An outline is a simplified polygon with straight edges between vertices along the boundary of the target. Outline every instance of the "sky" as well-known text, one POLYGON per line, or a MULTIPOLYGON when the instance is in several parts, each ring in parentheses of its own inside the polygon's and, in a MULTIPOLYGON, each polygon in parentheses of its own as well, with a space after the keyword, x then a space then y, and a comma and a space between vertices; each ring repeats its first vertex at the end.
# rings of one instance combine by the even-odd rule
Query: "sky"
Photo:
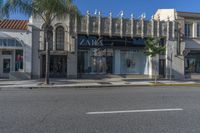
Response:
MULTIPOLYGON (((124 16, 128 18, 133 14, 137 19, 143 13, 145 13, 147 17, 147 18, 151 18, 151 17, 157 10, 158 9, 162 8, 165 9, 172 8, 178 10, 176 11, 195 12, 200 12, 200 1, 198 0, 74 0, 74 4, 78 6, 79 9, 83 15, 86 14, 86 11, 89 10, 91 14, 94 14, 95 10, 101 11, 103 16, 107 16, 109 15, 109 11, 112 11, 114 17, 118 17, 118 15, 120 11, 124 11, 124 16)), ((13 14, 9 17, 12 19, 28 19, 28 17, 21 14, 13 14)))

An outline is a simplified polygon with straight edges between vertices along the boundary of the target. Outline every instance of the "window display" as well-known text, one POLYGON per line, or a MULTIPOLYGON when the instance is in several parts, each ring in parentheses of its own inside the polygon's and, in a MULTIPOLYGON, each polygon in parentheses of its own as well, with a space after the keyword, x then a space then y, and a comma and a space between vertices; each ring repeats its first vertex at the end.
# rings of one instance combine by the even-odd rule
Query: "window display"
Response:
POLYGON ((198 55, 195 56, 194 54, 193 56, 191 56, 185 59, 185 72, 188 73, 200 73, 200 59, 198 55))
POLYGON ((23 67, 23 51, 21 50, 16 50, 16 54, 15 67, 15 71, 19 71, 21 69, 22 71, 23 67))

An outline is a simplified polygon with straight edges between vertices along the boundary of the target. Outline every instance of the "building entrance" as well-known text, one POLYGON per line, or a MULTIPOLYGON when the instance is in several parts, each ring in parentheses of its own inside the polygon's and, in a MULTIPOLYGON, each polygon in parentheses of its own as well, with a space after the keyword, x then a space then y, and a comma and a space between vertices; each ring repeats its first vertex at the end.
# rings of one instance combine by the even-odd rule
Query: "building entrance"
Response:
MULTIPOLYGON (((67 56, 59 55, 51 55, 50 57, 49 72, 49 76, 52 78, 66 78, 67 76, 67 56)), ((42 70, 42 74, 44 78, 45 75, 45 69, 46 67, 45 62, 46 60, 44 55, 43 57, 43 61, 42 66, 43 64, 42 70)))
POLYGON ((165 78, 165 68, 166 64, 165 66, 166 62, 165 64, 165 59, 160 59, 159 62, 159 77, 161 78, 165 78))
POLYGON ((3 60, 3 77, 8 77, 8 75, 11 71, 12 66, 10 65, 12 65, 11 62, 11 57, 4 57, 3 60))

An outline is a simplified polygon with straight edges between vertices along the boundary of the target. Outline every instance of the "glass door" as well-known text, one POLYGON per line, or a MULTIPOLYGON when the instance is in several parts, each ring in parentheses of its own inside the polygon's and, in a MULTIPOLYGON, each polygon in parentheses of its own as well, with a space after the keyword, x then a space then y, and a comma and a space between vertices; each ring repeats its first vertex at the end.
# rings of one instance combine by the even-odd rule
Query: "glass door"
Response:
POLYGON ((8 58, 4 58, 3 61, 3 73, 6 74, 10 73, 11 69, 11 59, 8 58))

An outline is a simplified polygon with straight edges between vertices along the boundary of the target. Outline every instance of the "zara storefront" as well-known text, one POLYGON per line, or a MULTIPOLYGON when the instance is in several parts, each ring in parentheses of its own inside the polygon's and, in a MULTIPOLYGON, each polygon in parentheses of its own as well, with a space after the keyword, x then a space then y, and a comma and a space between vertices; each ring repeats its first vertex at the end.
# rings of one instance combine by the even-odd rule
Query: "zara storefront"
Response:
POLYGON ((145 39, 139 38, 126 38, 102 36, 102 37, 93 36, 89 36, 79 35, 78 38, 78 73, 81 74, 115 74, 119 75, 124 74, 132 74, 149 75, 149 61, 147 56, 145 55, 144 50, 145 45, 144 40, 145 39))

